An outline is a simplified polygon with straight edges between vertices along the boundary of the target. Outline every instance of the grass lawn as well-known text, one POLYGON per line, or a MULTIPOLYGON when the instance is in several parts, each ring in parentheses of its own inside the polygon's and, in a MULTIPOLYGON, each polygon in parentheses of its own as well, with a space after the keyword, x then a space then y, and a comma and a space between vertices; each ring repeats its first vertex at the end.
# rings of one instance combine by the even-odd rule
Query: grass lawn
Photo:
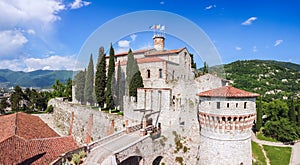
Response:
POLYGON ((278 141, 277 140, 270 137, 268 137, 264 136, 262 132, 258 132, 257 134, 257 138, 260 140, 262 140, 274 142, 280 142, 278 141))
POLYGON ((278 147, 263 145, 264 149, 265 150, 270 161, 271 165, 289 165, 291 154, 292 148, 290 147, 278 147))
POLYGON ((252 154, 253 158, 257 161, 256 162, 252 164, 259 165, 266 165, 266 161, 264 155, 260 146, 256 143, 252 141, 252 154))

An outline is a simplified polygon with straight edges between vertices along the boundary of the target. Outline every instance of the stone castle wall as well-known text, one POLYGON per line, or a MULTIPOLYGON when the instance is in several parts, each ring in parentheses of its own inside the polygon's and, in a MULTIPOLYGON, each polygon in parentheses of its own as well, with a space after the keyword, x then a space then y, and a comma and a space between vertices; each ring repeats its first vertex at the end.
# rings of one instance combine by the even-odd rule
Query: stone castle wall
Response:
POLYGON ((72 134, 77 142, 80 144, 84 144, 86 139, 88 127, 88 122, 92 114, 93 121, 92 124, 91 140, 94 141, 102 138, 106 136, 114 131, 119 131, 124 129, 123 124, 123 117, 112 114, 109 114, 92 109, 84 106, 73 104, 57 99, 51 99, 48 104, 54 106, 53 118, 54 116, 54 123, 61 131, 64 135, 68 135, 70 130, 70 123, 72 116, 72 112, 74 112, 74 117, 72 129, 72 134), (112 120, 114 120, 113 129, 112 126, 112 120))
POLYGON ((242 140, 234 140, 226 141, 222 140, 222 141, 209 138, 205 137, 206 136, 201 136, 200 145, 200 153, 199 155, 200 165, 211 165, 209 164, 218 165, 252 165, 251 138, 246 139, 242 140))

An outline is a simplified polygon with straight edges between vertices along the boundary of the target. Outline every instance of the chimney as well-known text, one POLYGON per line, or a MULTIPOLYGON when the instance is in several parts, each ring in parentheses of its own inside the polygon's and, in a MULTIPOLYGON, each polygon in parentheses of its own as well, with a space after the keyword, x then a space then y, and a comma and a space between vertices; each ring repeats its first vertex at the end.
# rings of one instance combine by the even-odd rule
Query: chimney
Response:
POLYGON ((69 135, 72 135, 73 124, 74 118, 74 110, 71 115, 70 124, 70 126, 69 135))
POLYGON ((164 44, 165 38, 164 37, 159 35, 155 35, 153 38, 154 45, 154 49, 156 49, 158 51, 163 51, 164 49, 164 44))

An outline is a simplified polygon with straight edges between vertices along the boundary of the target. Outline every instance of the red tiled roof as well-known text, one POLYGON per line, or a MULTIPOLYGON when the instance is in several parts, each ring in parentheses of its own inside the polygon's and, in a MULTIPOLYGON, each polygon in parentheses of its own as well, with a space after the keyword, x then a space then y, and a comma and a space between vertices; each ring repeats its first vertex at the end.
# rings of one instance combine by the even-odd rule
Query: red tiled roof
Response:
POLYGON ((72 136, 61 137, 54 131, 45 123, 38 117, 24 113, 17 113, 13 114, 0 116, 0 164, 31 164, 47 164, 53 161, 60 155, 71 150, 78 148, 78 147, 72 136), (30 163, 26 162, 29 161, 30 163))
MULTIPOLYGON (((136 50, 138 51, 133 51, 132 53, 133 55, 136 54, 144 53, 150 50, 136 50)), ((127 56, 128 54, 128 52, 123 52, 121 53, 115 54, 115 57, 123 56, 127 56)), ((109 55, 107 55, 106 58, 109 58, 109 55)))
POLYGON ((260 95, 258 94, 249 92, 239 89, 235 88, 231 86, 225 86, 218 88, 202 92, 196 95, 203 97, 221 97, 238 98, 243 98, 256 97, 260 95))
MULTIPOLYGON (((185 47, 183 48, 171 50, 157 51, 151 51, 151 48, 150 50, 141 50, 133 51, 132 53, 133 55, 137 54, 146 53, 145 56, 158 55, 162 55, 171 54, 178 53, 187 48, 185 48, 185 47), (148 52, 149 51, 149 54, 145 52, 148 52)), ((127 56, 128 54, 128 52, 122 52, 124 53, 115 54, 115 57, 123 56, 127 56)), ((106 56, 106 58, 109 58, 109 56, 106 56)))
POLYGON ((15 135, 7 139, 0 144, 0 164, 34 164, 38 165, 43 164, 48 164, 58 158, 62 154, 69 151, 79 148, 71 136, 63 137, 56 137, 30 140, 26 140, 15 135))
POLYGON ((186 47, 183 48, 171 50, 159 51, 152 52, 148 54, 145 54, 145 56, 161 55, 171 54, 178 53, 187 48, 184 48, 186 47))
POLYGON ((47 124, 42 121, 39 117, 27 114, 22 112, 18 112, 18 113, 8 115, 0 116, 0 142, 11 136, 16 135, 23 138, 27 140, 32 139, 45 138, 54 137, 58 137, 59 135, 49 127, 48 126, 47 124))

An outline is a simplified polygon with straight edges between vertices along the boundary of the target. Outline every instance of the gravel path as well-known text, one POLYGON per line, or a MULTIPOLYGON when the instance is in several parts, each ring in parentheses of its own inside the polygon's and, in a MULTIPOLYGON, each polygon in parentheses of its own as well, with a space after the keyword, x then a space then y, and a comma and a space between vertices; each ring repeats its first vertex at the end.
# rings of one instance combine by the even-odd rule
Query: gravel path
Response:
MULTIPOLYGON (((292 151, 290 161, 290 165, 300 165, 300 142, 298 142, 293 145, 286 145, 281 142, 273 142, 261 140, 257 139, 257 138, 253 132, 252 133, 252 141, 253 141, 259 144, 260 145, 265 145, 281 147, 291 147, 292 149, 292 151)), ((264 150, 263 151, 264 153, 264 150)))

